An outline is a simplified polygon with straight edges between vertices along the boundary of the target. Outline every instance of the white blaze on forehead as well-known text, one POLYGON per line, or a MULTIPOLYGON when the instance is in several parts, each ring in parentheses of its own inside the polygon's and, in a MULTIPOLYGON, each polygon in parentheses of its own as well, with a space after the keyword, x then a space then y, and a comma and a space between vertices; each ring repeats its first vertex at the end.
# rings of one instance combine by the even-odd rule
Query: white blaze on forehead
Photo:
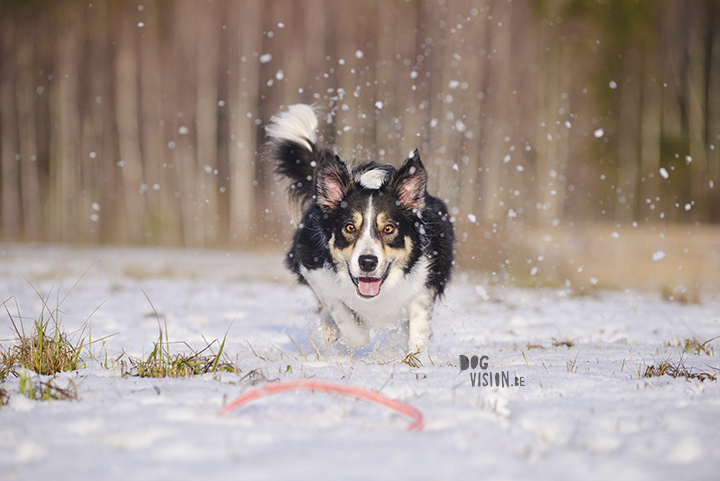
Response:
POLYGON ((373 236, 372 232, 375 222, 375 211, 372 201, 372 197, 370 197, 366 211, 363 214, 363 224, 361 232, 352 253, 351 260, 351 272, 356 277, 361 277, 368 276, 373 277, 372 273, 366 273, 361 271, 359 267, 359 257, 362 255, 375 255, 378 259, 378 266, 375 272, 382 272, 385 265, 385 260, 382 249, 378 242, 373 236))
POLYGON ((386 179, 388 175, 388 171, 384 169, 371 169, 367 171, 362 173, 357 180, 357 182, 366 188, 371 189, 378 189, 382 186, 386 179))
POLYGON ((358 255, 371 254, 373 241, 372 238, 372 228, 374 221, 374 210, 372 200, 372 196, 368 200, 368 204, 366 210, 363 215, 363 221, 362 230, 355 249, 358 255))

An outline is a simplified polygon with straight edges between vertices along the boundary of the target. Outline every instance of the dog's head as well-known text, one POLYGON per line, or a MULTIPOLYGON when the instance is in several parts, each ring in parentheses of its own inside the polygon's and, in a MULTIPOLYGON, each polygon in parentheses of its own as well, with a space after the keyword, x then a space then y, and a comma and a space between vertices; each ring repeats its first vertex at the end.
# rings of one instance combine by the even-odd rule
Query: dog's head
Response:
POLYGON ((380 293, 385 280, 395 271, 407 273, 420 255, 420 239, 423 231, 422 215, 425 205, 427 175, 417 151, 397 170, 390 166, 382 166, 371 162, 351 172, 344 162, 329 152, 323 154, 316 169, 316 201, 321 209, 329 240, 329 247, 338 273, 346 272, 356 287, 357 294, 364 298, 373 298, 380 293))

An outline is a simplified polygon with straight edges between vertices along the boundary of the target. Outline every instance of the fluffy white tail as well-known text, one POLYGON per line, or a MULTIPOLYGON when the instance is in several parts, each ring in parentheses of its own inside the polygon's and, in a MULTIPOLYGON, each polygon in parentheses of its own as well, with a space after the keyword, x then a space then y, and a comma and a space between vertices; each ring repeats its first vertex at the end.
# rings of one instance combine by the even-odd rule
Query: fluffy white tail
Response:
POLYGON ((270 119, 272 123, 266 127, 266 134, 273 139, 294 142, 303 146, 312 151, 314 145, 317 141, 316 131, 318 127, 318 121, 316 112, 311 106, 304 104, 296 104, 288 107, 287 111, 274 116, 270 119))

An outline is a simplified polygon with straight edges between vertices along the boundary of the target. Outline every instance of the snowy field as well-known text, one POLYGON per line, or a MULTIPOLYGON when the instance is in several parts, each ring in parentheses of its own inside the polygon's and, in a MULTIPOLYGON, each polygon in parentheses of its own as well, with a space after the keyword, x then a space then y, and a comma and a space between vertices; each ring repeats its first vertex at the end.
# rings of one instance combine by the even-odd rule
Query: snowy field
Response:
MULTIPOLYGON (((9 402, 0 408, 0 474, 2 481, 25 479, 217 479, 601 479, 605 480, 716 479, 720 476, 720 384, 711 380, 638 376, 648 365, 683 362, 688 371, 719 374, 720 338, 706 345, 710 353, 684 353, 681 344, 692 338, 702 343, 720 335, 720 298, 706 297, 700 305, 663 302, 658 292, 595 292, 593 296, 573 297, 563 290, 526 290, 478 285, 460 272, 442 305, 436 308, 430 354, 417 369, 403 363, 404 332, 376 332, 371 347, 351 354, 340 345, 327 347, 319 330, 314 297, 283 270, 281 254, 155 249, 0 245, 0 296, 14 316, 19 312, 28 327, 40 313, 42 304, 34 289, 48 297, 52 309, 73 288, 60 307, 62 326, 71 334, 90 318, 92 339, 110 338, 94 343, 83 369, 58 375, 57 384, 77 385, 78 400, 34 401, 19 395, 19 381, 11 376, 0 387, 9 393, 9 402), (241 372, 176 379, 120 377, 117 369, 102 367, 99 360, 148 355, 159 335, 155 311, 166 321, 169 338, 198 350, 228 333, 225 351, 241 372), (426 423, 424 431, 407 432, 408 420, 387 408, 351 398, 321 393, 291 393, 261 399, 221 417, 216 415, 225 403, 265 380, 295 380, 305 376, 373 389, 422 410, 426 423), (471 386, 471 375, 506 372, 511 379, 522 378, 522 387, 471 386), (488 357, 487 370, 460 370, 459 355, 488 357)), ((10 347, 14 333, 4 310, 0 324, 2 347, 10 347)))

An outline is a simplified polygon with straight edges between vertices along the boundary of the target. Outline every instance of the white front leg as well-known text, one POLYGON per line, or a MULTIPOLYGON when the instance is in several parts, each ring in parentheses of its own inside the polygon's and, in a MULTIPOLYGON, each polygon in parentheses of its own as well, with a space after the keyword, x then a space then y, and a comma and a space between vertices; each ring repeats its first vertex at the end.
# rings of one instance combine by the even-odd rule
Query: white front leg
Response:
POLYGON ((333 320, 347 346, 351 349, 358 349, 367 346, 370 340, 369 330, 368 326, 351 311, 342 301, 336 300, 323 302, 333 320))
POLYGON ((370 339, 369 332, 369 326, 339 299, 342 289, 342 279, 324 269, 308 270, 301 267, 301 273, 313 290, 324 307, 323 314, 325 325, 329 328, 328 336, 330 341, 335 333, 332 327, 337 326, 336 328, 349 348, 354 349, 362 348, 369 344, 370 339))
POLYGON ((419 353, 427 350, 430 336, 432 335, 431 324, 433 305, 433 298, 429 291, 426 290, 416 297, 409 306, 408 349, 408 353, 419 353))
POLYGON ((320 312, 322 319, 326 341, 329 343, 333 343, 340 338, 340 332, 334 320, 326 307, 319 300, 320 306, 320 312))

